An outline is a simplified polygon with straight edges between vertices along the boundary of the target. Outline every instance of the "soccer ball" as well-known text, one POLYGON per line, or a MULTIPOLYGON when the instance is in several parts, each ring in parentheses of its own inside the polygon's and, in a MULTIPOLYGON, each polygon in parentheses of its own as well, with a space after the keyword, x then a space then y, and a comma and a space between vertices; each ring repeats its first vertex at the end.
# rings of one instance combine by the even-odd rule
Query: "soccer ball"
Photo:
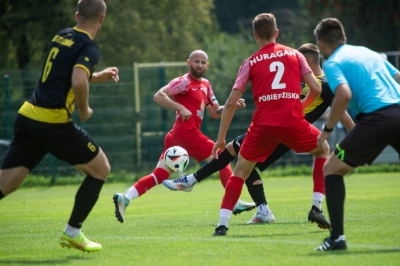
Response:
POLYGON ((173 146, 169 148, 165 151, 164 157, 164 161, 167 168, 174 172, 182 172, 187 166, 189 162, 189 156, 186 150, 183 148, 179 146, 173 146))

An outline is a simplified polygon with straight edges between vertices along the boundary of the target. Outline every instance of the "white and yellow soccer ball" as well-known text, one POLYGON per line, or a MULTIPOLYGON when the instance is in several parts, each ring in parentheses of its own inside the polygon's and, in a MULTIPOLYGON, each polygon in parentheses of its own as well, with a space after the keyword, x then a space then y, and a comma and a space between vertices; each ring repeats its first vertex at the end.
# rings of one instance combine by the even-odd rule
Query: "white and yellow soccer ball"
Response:
POLYGON ((165 166, 169 169, 174 172, 183 172, 184 169, 188 166, 189 162, 189 156, 187 151, 183 148, 179 146, 172 146, 166 150, 164 156, 164 160, 165 166))

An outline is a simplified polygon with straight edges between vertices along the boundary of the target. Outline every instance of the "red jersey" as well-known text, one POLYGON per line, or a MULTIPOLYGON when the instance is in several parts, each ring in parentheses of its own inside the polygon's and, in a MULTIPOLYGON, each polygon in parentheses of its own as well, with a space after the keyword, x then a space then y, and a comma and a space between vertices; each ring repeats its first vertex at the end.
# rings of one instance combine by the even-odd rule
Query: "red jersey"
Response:
POLYGON ((301 90, 300 85, 302 77, 312 71, 308 65, 303 55, 296 50, 286 46, 276 43, 272 43, 263 47, 244 62, 239 70, 233 89, 237 89, 244 91, 248 82, 252 82, 253 97, 256 105, 256 110, 253 116, 252 122, 259 125, 280 126, 289 126, 295 123, 300 119, 304 119, 303 109, 299 98, 301 90))
POLYGON ((201 82, 191 77, 189 73, 188 73, 180 77, 173 79, 167 86, 171 94, 173 95, 176 102, 181 104, 187 108, 192 114, 189 120, 182 121, 182 118, 178 111, 176 111, 176 120, 174 126, 175 127, 195 128, 199 130, 204 116, 204 112, 205 108, 209 105, 213 105, 218 103, 214 95, 210 82, 206 79, 202 78, 201 82))

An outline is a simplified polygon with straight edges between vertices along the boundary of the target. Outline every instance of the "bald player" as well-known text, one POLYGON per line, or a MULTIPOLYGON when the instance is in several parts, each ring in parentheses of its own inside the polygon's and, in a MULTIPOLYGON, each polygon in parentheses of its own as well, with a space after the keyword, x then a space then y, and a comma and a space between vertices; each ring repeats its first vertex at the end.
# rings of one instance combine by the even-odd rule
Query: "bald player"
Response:
MULTIPOLYGON (((220 106, 213 92, 210 82, 203 77, 209 66, 208 57, 204 51, 196 50, 191 53, 187 62, 189 72, 181 76, 174 79, 156 92, 153 99, 159 105, 168 109, 172 109, 176 111, 176 120, 172 128, 166 135, 164 141, 164 149, 160 157, 156 167, 150 174, 141 178, 131 187, 124 193, 117 193, 112 197, 115 205, 115 215, 119 222, 123 223, 125 211, 131 200, 142 196, 149 190, 169 178, 172 172, 164 165, 164 154, 167 149, 172 146, 180 146, 187 150, 190 156, 194 158, 199 162, 210 160, 214 142, 200 131, 201 124, 204 116, 205 109, 207 109, 211 116, 217 120, 221 117, 223 106, 220 106)), ((232 172, 229 163, 226 167, 219 171, 221 182, 224 188, 232 172)), ((237 103, 236 109, 240 109, 245 107, 244 99, 240 99, 237 103)), ((244 205, 251 209, 255 207, 254 203, 246 203, 239 201, 244 205)))

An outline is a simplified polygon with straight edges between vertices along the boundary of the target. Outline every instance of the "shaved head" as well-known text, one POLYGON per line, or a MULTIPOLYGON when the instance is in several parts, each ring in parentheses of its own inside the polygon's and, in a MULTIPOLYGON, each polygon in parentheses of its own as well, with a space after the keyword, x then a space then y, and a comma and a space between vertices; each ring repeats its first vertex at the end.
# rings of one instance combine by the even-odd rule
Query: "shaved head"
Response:
POLYGON ((199 80, 203 77, 209 65, 208 58, 207 54, 204 51, 200 50, 194 50, 190 55, 188 60, 187 58, 187 64, 189 68, 189 72, 192 77, 199 80))
POLYGON ((198 55, 205 57, 206 59, 207 60, 208 60, 208 56, 204 51, 200 50, 196 50, 192 52, 189 57, 189 60, 191 60, 195 57, 200 56, 198 55))

